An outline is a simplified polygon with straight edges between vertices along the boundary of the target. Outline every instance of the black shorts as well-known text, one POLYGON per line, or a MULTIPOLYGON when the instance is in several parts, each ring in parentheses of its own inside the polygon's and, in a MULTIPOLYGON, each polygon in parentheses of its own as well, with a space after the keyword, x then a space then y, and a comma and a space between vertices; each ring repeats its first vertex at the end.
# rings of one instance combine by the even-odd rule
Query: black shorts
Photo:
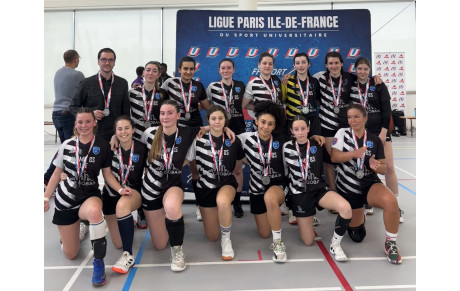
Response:
POLYGON ((178 187, 182 189, 184 192, 184 187, 182 182, 180 179, 176 184, 172 185, 167 189, 165 189, 160 193, 158 197, 152 200, 147 200, 141 192, 140 191, 142 198, 142 205, 143 209, 150 211, 153 210, 158 210, 163 208, 163 202, 162 202, 164 195, 167 191, 169 189, 173 187, 178 187))
POLYGON ((291 198, 292 200, 291 204, 293 212, 294 212, 294 216, 299 217, 307 217, 312 216, 316 214, 316 207, 320 212, 323 208, 318 205, 319 201, 324 197, 327 192, 331 191, 329 187, 325 186, 325 187, 319 189, 315 191, 298 194, 291 194, 291 198))
MULTIPOLYGON (((196 193, 195 197, 196 195, 197 204, 201 207, 206 207, 210 208, 213 207, 217 207, 217 202, 216 202, 218 191, 219 193, 220 188, 216 188, 212 189, 208 188, 197 188, 200 190, 196 193)), ((231 186, 236 189, 235 190, 236 192, 237 186, 236 182, 235 184, 231 184, 227 186, 231 186)))
MULTIPOLYGON (((264 194, 263 193, 259 194, 254 194, 250 193, 250 212, 253 214, 262 214, 267 212, 266 204, 265 203, 264 198, 264 194)), ((272 186, 279 186, 282 190, 284 193, 284 185, 280 185, 270 184, 266 186, 266 189, 268 189, 272 186)))
POLYGON ((370 189, 374 184, 379 183, 383 183, 378 179, 376 179, 365 185, 362 189, 362 194, 354 194, 342 192, 338 188, 337 191, 342 197, 348 201, 352 209, 356 209, 363 208, 364 204, 367 204, 367 196, 370 189))
MULTIPOLYGON (((73 224, 78 221, 79 221, 80 218, 78 214, 79 212, 80 207, 79 207, 75 209, 71 209, 59 210, 55 208, 55 211, 53 216, 52 223, 58 225, 69 225, 73 224)), ((99 194, 95 194, 93 195, 88 196, 83 200, 82 200, 80 205, 89 198, 94 196, 100 198, 99 194)))
MULTIPOLYGON (((106 191, 103 191, 102 195, 103 207, 103 214, 106 215, 111 215, 116 214, 116 206, 118 202, 121 197, 121 195, 118 195, 114 197, 109 195, 106 191)), ((140 193, 140 189, 132 189, 135 190, 140 193)))
POLYGON ((322 135, 326 138, 327 137, 334 137, 338 130, 332 130, 322 127, 321 126, 321 131, 322 135))

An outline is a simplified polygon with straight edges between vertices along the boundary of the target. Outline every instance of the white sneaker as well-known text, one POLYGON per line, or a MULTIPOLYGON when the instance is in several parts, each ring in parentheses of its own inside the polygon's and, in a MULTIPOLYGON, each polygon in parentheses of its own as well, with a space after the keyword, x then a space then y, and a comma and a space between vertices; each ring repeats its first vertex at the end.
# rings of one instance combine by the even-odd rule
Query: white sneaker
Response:
POLYGON ((292 210, 289 210, 289 224, 290 224, 294 225, 298 223, 297 222, 296 215, 295 217, 292 210))
POLYGON ((404 211, 400 209, 399 208, 400 215, 400 219, 399 220, 400 224, 403 223, 404 223, 404 219, 402 215, 403 213, 404 215, 404 211))
POLYGON ((281 240, 277 240, 277 241, 272 243, 270 247, 272 250, 273 248, 273 253, 272 260, 279 263, 283 263, 287 261, 286 247, 285 247, 283 242, 281 240))
POLYGON ((316 228, 320 225, 320 220, 316 217, 314 215, 313 220, 313 227, 316 228))
POLYGON ((347 257, 342 248, 339 242, 332 242, 330 246, 330 253, 334 255, 336 261, 347 261, 347 257))
POLYGON ((202 221, 202 218, 199 206, 196 206, 196 218, 198 221, 202 221))
POLYGON ((89 225, 87 225, 83 222, 80 222, 80 223, 79 240, 82 241, 85 239, 86 235, 89 231, 89 225))
POLYGON ((182 248, 182 246, 173 246, 175 247, 171 247, 171 258, 172 256, 171 269, 172 271, 177 272, 183 271, 186 267, 185 261, 185 257, 182 248))
POLYGON ((365 204, 364 211, 365 209, 365 214, 368 215, 372 215, 374 214, 374 210, 373 207, 372 207, 367 204, 365 204))
POLYGON ((281 213, 283 215, 288 215, 289 213, 289 209, 284 202, 280 207, 281 213))
POLYGON ((230 239, 226 238, 221 241, 222 253, 221 258, 224 260, 232 260, 234 257, 234 252, 232 247, 232 243, 230 239))
POLYGON ((130 269, 134 264, 134 260, 133 256, 128 253, 130 252, 124 251, 122 255, 118 261, 113 265, 112 270, 118 273, 124 274, 128 273, 130 269))

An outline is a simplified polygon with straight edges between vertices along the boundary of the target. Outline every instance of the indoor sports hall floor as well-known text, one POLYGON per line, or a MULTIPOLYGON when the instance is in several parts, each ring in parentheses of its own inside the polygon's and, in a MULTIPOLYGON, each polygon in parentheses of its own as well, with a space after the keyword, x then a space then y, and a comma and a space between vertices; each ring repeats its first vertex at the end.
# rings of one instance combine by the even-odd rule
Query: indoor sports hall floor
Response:
MULTIPOLYGON (((385 233, 382 221, 382 210, 376 209, 373 216, 369 216, 366 223, 367 235, 362 244, 353 243, 346 234, 341 244, 348 256, 349 261, 342 263, 334 261, 327 251, 333 230, 335 216, 325 211, 316 213, 322 224, 316 229, 319 238, 312 246, 308 247, 302 244, 299 238, 297 227, 289 224, 287 216, 283 216, 283 240, 287 248, 288 261, 284 264, 276 264, 271 259, 272 254, 270 248, 271 239, 262 239, 258 237, 254 220, 249 211, 249 204, 242 205, 246 216, 238 219, 234 218, 231 235, 235 256, 234 260, 225 262, 220 259, 220 242, 209 242, 205 237, 201 223, 195 218, 195 206, 192 202, 183 205, 185 228, 184 250, 187 266, 186 270, 180 273, 173 273, 170 269, 170 249, 156 251, 151 243, 148 230, 135 229, 133 250, 135 259, 135 265, 128 274, 122 275, 112 271, 111 267, 121 255, 122 251, 113 247, 109 237, 106 259, 107 284, 98 289, 103 290, 278 290, 416 290, 416 136, 411 137, 409 132, 408 136, 394 137, 393 141, 396 172, 399 179, 400 205, 404 212, 405 222, 399 226, 398 244, 403 260, 402 265, 392 265, 388 262, 384 253, 384 245, 385 233)), ((73 261, 67 260, 61 251, 57 227, 51 223, 55 201, 51 200, 51 210, 44 214, 44 291, 63 290, 93 290, 91 283, 93 261, 89 235, 83 241, 77 258, 73 261)), ((54 127, 45 125, 44 168, 45 170, 59 146, 54 141, 54 127)))

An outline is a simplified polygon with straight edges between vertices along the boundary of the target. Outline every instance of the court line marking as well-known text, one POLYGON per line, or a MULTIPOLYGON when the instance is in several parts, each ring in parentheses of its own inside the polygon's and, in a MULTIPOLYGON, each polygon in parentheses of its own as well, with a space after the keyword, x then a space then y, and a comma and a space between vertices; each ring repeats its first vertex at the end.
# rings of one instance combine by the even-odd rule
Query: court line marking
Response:
POLYGON ((342 290, 342 288, 340 287, 321 287, 317 288, 295 288, 285 289, 287 288, 279 289, 255 289, 235 289, 232 291, 329 291, 342 290))
POLYGON ((412 289, 416 288, 416 285, 383 285, 381 286, 355 286, 355 289, 358 290, 379 290, 396 289, 412 289))
MULTIPOLYGON (((324 244, 321 240, 316 240, 316 243, 320 249, 334 273, 339 281, 342 285, 345 290, 346 291, 353 291, 353 290, 350 285, 333 258, 331 256, 329 252, 326 248, 324 244)), ((315 231, 315 236, 317 236, 316 232, 315 231)))
POLYGON ((130 288, 133 281, 138 268, 138 265, 142 258, 147 242, 150 241, 150 233, 148 228, 144 236, 144 237, 135 259, 135 263, 133 268, 129 271, 128 276, 123 286, 122 291, 128 291, 130 288))
POLYGON ((395 165, 394 167, 399 170, 404 172, 413 177, 416 178, 416 176, 409 172, 399 167, 398 167, 395 165))
POLYGON ((403 185, 400 183, 398 183, 398 185, 407 191, 416 196, 416 192, 403 185))
MULTIPOLYGON (((90 250, 90 251, 86 257, 82 262, 77 268, 77 269, 74 273, 71 278, 63 289, 63 291, 65 291, 70 290, 70 289, 73 285, 83 269, 90 266, 87 266, 86 266, 89 260, 93 255, 93 250, 90 250)), ((89 267, 91 267, 92 269, 92 266, 89 267)))
MULTIPOLYGON (((186 262, 187 265, 205 266, 212 265, 230 265, 257 264, 274 263, 271 259, 269 260, 243 260, 231 261, 197 262, 186 262)), ((386 255, 381 257, 348 257, 348 261, 376 261, 387 260, 386 255)), ((311 259, 288 259, 287 262, 295 263, 306 262, 323 262, 326 260, 323 258, 315 258, 311 259)), ((157 264, 136 264, 131 270, 135 268, 140 268, 161 267, 170 266, 170 263, 161 263, 157 264)), ((80 266, 49 266, 43 268, 46 270, 56 270, 75 269, 80 268, 80 266)), ((402 256, 403 260, 415 260, 417 256, 402 256)), ((91 268, 93 266, 83 266, 82 269, 91 268)), ((105 265, 105 267, 111 269, 112 265, 105 265)), ((138 257, 137 255, 136 260, 137 262, 138 257)))

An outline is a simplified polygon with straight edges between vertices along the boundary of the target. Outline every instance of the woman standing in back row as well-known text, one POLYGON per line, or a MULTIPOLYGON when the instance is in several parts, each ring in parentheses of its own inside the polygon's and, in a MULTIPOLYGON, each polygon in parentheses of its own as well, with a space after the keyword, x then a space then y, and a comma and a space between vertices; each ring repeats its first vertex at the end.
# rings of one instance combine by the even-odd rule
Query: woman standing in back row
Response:
MULTIPOLYGON (((245 124, 242 106, 243 97, 245 90, 245 84, 241 81, 233 80, 233 75, 235 71, 234 62, 230 59, 224 59, 219 62, 218 71, 222 78, 220 81, 210 83, 206 91, 208 100, 214 104, 223 107, 228 114, 229 119, 228 126, 236 135, 245 132, 245 124)), ((243 216, 244 214, 240 201, 243 184, 243 173, 241 167, 236 167, 234 174, 238 184, 237 192, 233 201, 234 215, 238 218, 243 216)))
MULTIPOLYGON (((196 63, 194 59, 188 56, 186 56, 181 58, 179 63, 178 70, 180 77, 176 77, 168 79, 163 83, 162 87, 166 92, 169 98, 177 102, 180 110, 180 117, 178 125, 180 127, 199 127, 203 125, 199 109, 199 104, 203 109, 208 110, 211 105, 207 98, 205 89, 202 83, 193 79, 196 67, 196 63)), ((195 161, 191 161, 189 165, 191 173, 193 190, 196 198, 197 189, 196 185, 199 175, 195 161)), ((201 220, 201 215, 199 211, 198 204, 196 204, 197 210, 196 209, 197 220, 201 220)))

